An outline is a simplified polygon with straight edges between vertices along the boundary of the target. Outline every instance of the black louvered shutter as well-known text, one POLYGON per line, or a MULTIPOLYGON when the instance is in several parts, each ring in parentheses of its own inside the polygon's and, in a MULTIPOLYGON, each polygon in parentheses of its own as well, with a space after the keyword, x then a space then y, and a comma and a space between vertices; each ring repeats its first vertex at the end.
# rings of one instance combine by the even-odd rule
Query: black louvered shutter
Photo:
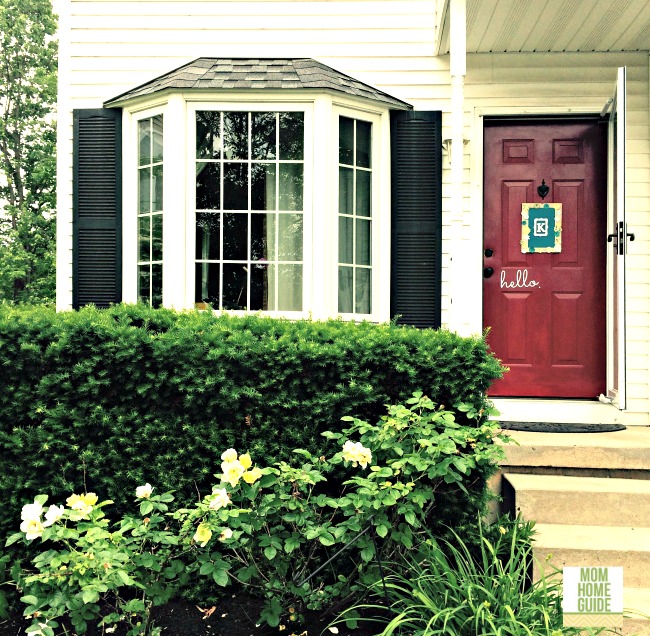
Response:
POLYGON ((102 308, 121 301, 122 258, 121 251, 122 184, 121 139, 121 110, 111 109, 76 109, 73 114, 73 307, 77 309, 82 306, 92 304, 102 308))
POLYGON ((398 316, 398 323, 422 327, 441 327, 441 183, 442 179, 441 160, 441 111, 392 111, 391 117, 392 221, 391 312, 392 317, 398 316))

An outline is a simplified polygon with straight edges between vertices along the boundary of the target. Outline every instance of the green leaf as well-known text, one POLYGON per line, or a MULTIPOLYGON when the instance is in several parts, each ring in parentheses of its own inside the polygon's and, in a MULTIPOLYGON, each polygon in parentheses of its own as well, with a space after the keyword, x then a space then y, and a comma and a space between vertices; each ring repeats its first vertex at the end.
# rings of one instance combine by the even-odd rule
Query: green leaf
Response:
POLYGON ((360 614, 356 610, 352 610, 345 613, 345 621, 346 627, 353 630, 357 628, 358 624, 358 619, 360 618, 360 614))
POLYGON ((417 527, 418 523, 417 522, 416 515, 411 511, 407 511, 404 516, 405 520, 408 524, 412 526, 417 527))
POLYGON ((249 581, 257 574, 257 570, 254 566, 245 567, 240 569, 236 572, 236 578, 241 582, 245 583, 249 581))
POLYGON ((213 579, 217 585, 224 587, 228 585, 229 581, 229 578, 226 570, 222 569, 216 569, 212 575, 213 579))
POLYGON ((378 525, 376 528, 376 532, 379 537, 384 538, 387 536, 388 532, 388 527, 384 525, 378 525))
POLYGON ((291 553, 296 549, 300 547, 301 543, 298 539, 292 537, 285 539, 284 549, 286 553, 291 553))
POLYGON ((154 503, 148 500, 145 500, 141 502, 140 507, 140 514, 144 516, 149 514, 150 513, 154 510, 154 503))
POLYGON ((362 550, 361 551, 361 556, 362 560, 366 562, 370 562, 373 558, 375 553, 374 547, 371 543, 371 545, 367 546, 362 550))
POLYGON ((319 540, 322 545, 326 546, 330 546, 335 544, 335 539, 330 532, 324 532, 319 536, 319 540))
POLYGON ((97 590, 93 588, 85 588, 82 593, 82 599, 84 603, 89 604, 93 604, 97 602, 100 598, 99 594, 97 590))
POLYGON ((128 586, 132 585, 133 581, 132 580, 125 571, 121 570, 117 570, 116 573, 117 576, 123 584, 128 586))
POLYGON ((20 598, 21 602, 26 603, 24 604, 30 605, 37 606, 39 601, 37 597, 33 595, 26 595, 20 598))
POLYGON ((214 571, 215 567, 213 563, 208 561, 205 561, 201 566, 199 572, 202 575, 208 575, 212 573, 214 571))
POLYGON ((267 559, 271 560, 275 557, 277 553, 277 549, 273 546, 269 546, 264 549, 264 553, 267 559))
POLYGON ((22 532, 18 532, 8 536, 10 537, 6 540, 5 547, 7 547, 21 540, 24 536, 22 532))

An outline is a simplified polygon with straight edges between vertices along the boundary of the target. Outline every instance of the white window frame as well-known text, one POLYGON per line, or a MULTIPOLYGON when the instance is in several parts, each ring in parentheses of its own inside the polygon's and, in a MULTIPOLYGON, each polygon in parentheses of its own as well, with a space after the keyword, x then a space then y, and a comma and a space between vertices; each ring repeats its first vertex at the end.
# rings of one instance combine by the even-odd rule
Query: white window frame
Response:
POLYGON ((165 263, 168 259, 166 251, 166 243, 168 208, 168 193, 170 185, 167 178, 167 156, 172 151, 166 132, 168 117, 166 103, 160 103, 154 106, 132 112, 124 112, 122 137, 123 143, 123 165, 122 169, 123 191, 122 249, 123 253, 122 290, 123 302, 138 303, 138 216, 139 212, 138 189, 138 158, 139 154, 138 141, 138 128, 139 122, 161 114, 163 121, 163 248, 163 306, 167 306, 166 297, 165 263))
MULTIPOLYGON (((273 310, 263 311, 264 315, 294 318, 304 318, 310 315, 312 292, 313 256, 312 252, 313 234, 312 226, 313 212, 313 115, 311 102, 292 102, 225 100, 195 101, 188 103, 186 121, 186 135, 187 139, 186 152, 186 226, 188 230, 186 234, 186 307, 195 307, 194 291, 195 287, 195 229, 196 220, 194 184, 195 180, 196 149, 196 111, 251 112, 304 112, 304 129, 303 224, 303 285, 302 294, 303 304, 302 311, 285 311, 273 310)), ((246 310, 228 310, 232 314, 246 314, 246 310)))
POLYGON ((331 305, 340 317, 345 320, 384 322, 390 320, 390 238, 391 234, 390 215, 390 137, 388 114, 353 108, 349 106, 339 104, 334 106, 332 113, 333 162, 334 168, 332 176, 333 192, 332 216, 333 216, 331 241, 332 249, 330 256, 333 266, 334 290, 330 299, 331 305), (371 314, 338 313, 338 256, 339 252, 338 237, 339 212, 338 207, 339 179, 339 117, 368 122, 372 125, 371 142, 371 266, 371 314))

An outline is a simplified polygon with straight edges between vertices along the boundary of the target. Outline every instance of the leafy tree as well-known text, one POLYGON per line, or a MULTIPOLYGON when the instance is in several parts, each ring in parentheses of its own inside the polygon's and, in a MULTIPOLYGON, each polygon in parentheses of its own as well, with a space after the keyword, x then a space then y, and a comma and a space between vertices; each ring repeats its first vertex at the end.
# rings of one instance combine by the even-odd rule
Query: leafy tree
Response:
POLYGON ((50 0, 3 0, 0 4, 0 300, 39 302, 52 300, 54 293, 55 235, 55 125, 53 116, 56 100, 57 45, 55 37, 57 23, 50 0))

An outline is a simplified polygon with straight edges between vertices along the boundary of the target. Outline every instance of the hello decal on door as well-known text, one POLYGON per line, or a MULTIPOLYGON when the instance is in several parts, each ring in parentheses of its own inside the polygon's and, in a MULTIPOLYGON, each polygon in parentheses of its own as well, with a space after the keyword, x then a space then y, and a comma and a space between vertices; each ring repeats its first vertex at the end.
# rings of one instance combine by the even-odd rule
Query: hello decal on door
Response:
POLYGON ((522 253, 561 253, 562 222, 562 203, 522 203, 522 230, 521 249, 522 253))
POLYGON ((516 270, 509 272, 502 270, 500 276, 500 289, 517 289, 536 288, 540 287, 539 282, 533 279, 529 279, 529 273, 527 269, 516 269, 516 270))

